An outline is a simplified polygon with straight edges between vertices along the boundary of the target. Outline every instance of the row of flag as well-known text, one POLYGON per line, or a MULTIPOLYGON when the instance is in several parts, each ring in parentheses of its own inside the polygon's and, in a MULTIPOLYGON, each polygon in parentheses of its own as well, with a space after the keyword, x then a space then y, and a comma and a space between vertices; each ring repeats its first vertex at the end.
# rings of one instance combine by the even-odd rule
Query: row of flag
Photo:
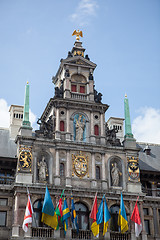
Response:
MULTIPOLYGON (((71 221, 78 234, 79 230, 78 221, 75 209, 74 201, 71 195, 71 214, 68 207, 67 202, 65 196, 62 208, 62 198, 64 194, 64 189, 61 195, 58 204, 55 210, 47 187, 46 185, 46 190, 44 200, 42 211, 42 216, 41 221, 47 225, 57 230, 59 229, 59 223, 60 219, 64 228, 64 233, 66 234, 68 227, 68 220, 71 216, 71 221)), ((96 193, 92 207, 90 217, 93 221, 91 227, 92 232, 95 237, 99 238, 99 227, 102 222, 103 224, 103 236, 107 232, 109 221, 111 218, 110 212, 109 212, 106 200, 105 195, 103 197, 99 206, 99 208, 97 204, 97 193, 96 193)), ((119 212, 118 219, 118 224, 122 233, 128 232, 128 223, 124 204, 123 199, 122 192, 121 195, 121 199, 119 212)), ((28 224, 33 222, 32 221, 33 210, 29 193, 28 194, 28 200, 27 204, 23 223, 22 227, 25 232, 29 231, 28 230, 28 224)), ((142 230, 142 225, 138 208, 137 203, 138 197, 130 219, 135 223, 135 234, 137 238, 142 230)))

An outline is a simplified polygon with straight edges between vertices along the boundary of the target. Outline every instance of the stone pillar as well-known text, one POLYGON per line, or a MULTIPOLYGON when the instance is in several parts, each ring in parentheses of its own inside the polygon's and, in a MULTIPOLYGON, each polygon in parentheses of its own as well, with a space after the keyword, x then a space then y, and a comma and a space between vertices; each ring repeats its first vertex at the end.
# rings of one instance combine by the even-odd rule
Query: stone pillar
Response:
POLYGON ((102 112, 100 116, 101 128, 101 144, 105 145, 105 140, 104 127, 104 115, 102 112))
POLYGON ((67 110, 67 112, 66 116, 67 114, 66 119, 66 128, 67 126, 66 133, 66 140, 69 141, 71 140, 70 125, 69 112, 68 108, 67 110))
POLYGON ((154 235, 156 238, 159 233, 158 226, 157 210, 156 207, 153 207, 153 214, 154 228, 154 235))
POLYGON ((55 139, 60 140, 60 125, 59 112, 59 108, 56 108, 56 126, 55 139))
POLYGON ((59 168, 59 152, 60 151, 56 150, 56 171, 55 182, 55 186, 58 185, 59 187, 60 183, 60 179, 59 168))
POLYGON ((67 150, 67 155, 66 170, 66 185, 67 187, 71 187, 71 163, 70 152, 71 151, 67 150))
POLYGON ((94 171, 96 171, 95 166, 95 154, 93 153, 91 154, 92 168, 92 179, 91 188, 96 188, 97 186, 96 176, 96 172, 94 171))
POLYGON ((145 230, 144 219, 143 206, 142 202, 139 203, 140 207, 140 214, 142 225, 142 240, 147 240, 147 235, 145 230))
POLYGON ((105 190, 107 189, 107 185, 106 174, 105 161, 105 154, 102 154, 102 189, 105 190))
POLYGON ((19 199, 20 197, 18 193, 16 193, 15 198, 14 214, 14 222, 12 226, 12 237, 19 237, 19 226, 20 228, 19 221, 19 199))
POLYGON ((95 143, 95 139, 94 130, 93 115, 93 112, 91 112, 91 125, 90 126, 91 130, 90 141, 91 143, 95 143))
MULTIPOLYGON (((130 221, 131 224, 130 225, 131 236, 131 240, 136 240, 135 231, 134 229, 136 228, 134 228, 135 224, 133 221, 130 221)), ((134 202, 130 201, 130 217, 133 211, 133 203, 134 202)))
POLYGON ((151 182, 152 194, 153 198, 154 197, 158 194, 156 194, 157 187, 157 183, 155 182, 151 182))

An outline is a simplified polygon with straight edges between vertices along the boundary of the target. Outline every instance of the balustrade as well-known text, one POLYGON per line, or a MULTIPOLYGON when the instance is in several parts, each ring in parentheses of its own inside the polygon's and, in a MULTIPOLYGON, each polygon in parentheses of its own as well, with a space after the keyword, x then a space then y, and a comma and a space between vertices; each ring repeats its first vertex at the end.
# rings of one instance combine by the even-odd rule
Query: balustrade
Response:
POLYGON ((79 231, 78 235, 76 230, 72 230, 72 238, 75 239, 93 239, 91 238, 91 234, 92 234, 90 230, 79 230, 79 231))
POLYGON ((50 228, 43 228, 45 227, 41 228, 43 227, 33 228, 32 226, 32 237, 41 237, 45 238, 43 237, 49 238, 53 237, 53 235, 54 229, 50 228))
POLYGON ((130 240, 131 239, 130 234, 131 233, 122 233, 124 234, 117 232, 110 232, 110 240, 130 240))
POLYGON ((87 100, 87 96, 83 94, 73 93, 71 93, 71 98, 81 100, 87 100))

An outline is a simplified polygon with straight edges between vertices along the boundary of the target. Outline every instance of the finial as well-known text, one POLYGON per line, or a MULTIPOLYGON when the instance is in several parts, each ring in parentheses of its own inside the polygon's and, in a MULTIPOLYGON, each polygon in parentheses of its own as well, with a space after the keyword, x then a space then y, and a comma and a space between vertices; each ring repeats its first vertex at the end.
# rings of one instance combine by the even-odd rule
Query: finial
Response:
POLYGON ((125 92, 125 98, 127 98, 127 94, 125 92))
POLYGON ((76 35, 76 41, 79 41, 81 36, 82 38, 83 36, 82 31, 76 30, 78 31, 74 30, 74 33, 73 31, 72 36, 76 35))
POLYGON ((29 84, 28 80, 27 82, 27 86, 29 84))

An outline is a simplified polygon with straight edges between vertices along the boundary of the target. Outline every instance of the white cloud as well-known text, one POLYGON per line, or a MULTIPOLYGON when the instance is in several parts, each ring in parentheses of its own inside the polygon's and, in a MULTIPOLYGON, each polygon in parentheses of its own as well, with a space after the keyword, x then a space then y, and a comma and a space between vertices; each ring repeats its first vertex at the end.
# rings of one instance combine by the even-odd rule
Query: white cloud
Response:
POLYGON ((0 127, 8 128, 9 126, 10 116, 9 111, 9 107, 6 101, 6 100, 1 98, 0 101, 0 127))
POLYGON ((147 107, 140 109, 139 112, 140 113, 138 117, 133 120, 133 122, 132 127, 134 136, 138 142, 142 142, 155 143, 160 144, 160 109, 155 109, 151 107, 147 107))
POLYGON ((80 0, 80 1, 74 13, 70 16, 72 21, 77 23, 80 26, 88 25, 90 20, 91 15, 92 16, 95 16, 96 14, 96 10, 98 7, 98 5, 96 1, 94 0, 80 0))
MULTIPOLYGON (((9 107, 6 100, 4 99, 0 99, 0 127, 9 128, 10 122, 10 118, 9 107)), ((36 116, 31 110, 30 108, 29 113, 29 114, 31 125, 35 130, 36 124, 36 116)))

